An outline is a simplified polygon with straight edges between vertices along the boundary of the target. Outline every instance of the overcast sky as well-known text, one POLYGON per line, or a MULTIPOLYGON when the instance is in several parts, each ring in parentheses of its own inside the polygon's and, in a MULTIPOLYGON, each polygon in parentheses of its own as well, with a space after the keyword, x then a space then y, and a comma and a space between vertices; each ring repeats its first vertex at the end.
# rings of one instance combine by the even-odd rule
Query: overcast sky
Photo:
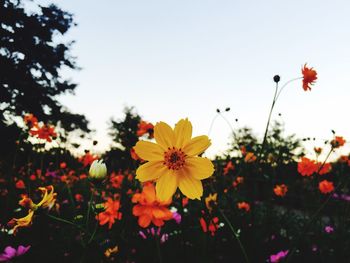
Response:
MULTIPOLYGON (((195 134, 207 134, 216 109, 230 107, 231 111, 225 116, 235 125, 234 119, 239 118, 238 126, 251 126, 258 136, 262 136, 274 90, 273 75, 281 75, 281 83, 301 75, 301 67, 306 62, 317 70, 319 78, 310 93, 303 90, 300 81, 293 83, 284 90, 276 106, 273 119, 281 112, 288 133, 295 133, 300 137, 315 137, 319 139, 314 146, 322 146, 322 141, 331 137, 331 129, 350 140, 349 110, 350 88, 350 1, 293 0, 289 1, 205 0, 156 0, 103 0, 99 1, 79 0, 56 0, 56 4, 65 10, 73 13, 78 26, 69 31, 68 38, 76 41, 72 51, 83 70, 65 74, 79 84, 75 96, 64 96, 60 100, 73 111, 85 114, 91 123, 90 127, 98 131, 93 137, 99 141, 99 149, 105 149, 111 143, 106 135, 107 123, 110 118, 121 118, 123 106, 134 106, 144 119, 152 122, 165 121, 172 125, 181 118, 187 117, 192 121, 195 134)), ((230 129, 222 119, 217 120, 210 135, 213 144, 208 155, 225 150, 230 129)), ((53 1, 41 0, 41 4, 53 1)))

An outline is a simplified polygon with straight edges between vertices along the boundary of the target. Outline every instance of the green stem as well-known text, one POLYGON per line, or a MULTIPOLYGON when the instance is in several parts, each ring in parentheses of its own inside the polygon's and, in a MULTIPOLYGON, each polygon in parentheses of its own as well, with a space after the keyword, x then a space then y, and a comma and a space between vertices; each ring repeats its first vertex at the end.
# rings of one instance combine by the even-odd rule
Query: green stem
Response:
POLYGON ((78 228, 82 230, 83 228, 81 226, 74 223, 65 219, 60 218, 49 214, 47 214, 47 216, 57 221, 63 222, 64 223, 69 224, 78 228))
POLYGON ((220 208, 219 210, 222 217, 223 217, 225 221, 228 225, 230 229, 238 243, 243 255, 244 255, 245 261, 247 263, 249 263, 250 262, 245 249, 239 238, 238 234, 237 233, 234 229, 231 223, 228 219, 224 213, 220 208))
POLYGON ((86 220, 86 227, 88 227, 89 220, 91 207, 93 198, 93 191, 91 191, 90 198, 88 205, 87 215, 86 220))
POLYGON ((156 245, 157 252, 159 263, 162 263, 162 259, 160 247, 160 240, 159 236, 156 235, 155 237, 156 245))

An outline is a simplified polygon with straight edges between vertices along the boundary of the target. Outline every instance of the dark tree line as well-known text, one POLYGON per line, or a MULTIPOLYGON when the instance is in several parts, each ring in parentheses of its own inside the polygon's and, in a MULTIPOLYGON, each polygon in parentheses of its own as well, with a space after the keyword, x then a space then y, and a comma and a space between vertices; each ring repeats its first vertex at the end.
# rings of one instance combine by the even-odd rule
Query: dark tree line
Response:
POLYGON ((58 42, 58 37, 64 35, 71 27, 75 25, 72 14, 64 11, 55 5, 43 6, 37 5, 37 11, 28 11, 25 7, 26 0, 1 0, 0 12, 0 129, 1 135, 0 139, 2 148, 11 146, 18 138, 19 130, 16 124, 12 121, 14 117, 22 116, 26 113, 32 113, 41 121, 61 127, 65 134, 77 130, 88 132, 88 123, 84 116, 72 113, 58 101, 57 96, 67 93, 73 93, 77 85, 69 79, 65 79, 61 73, 61 69, 77 69, 75 59, 70 53, 72 42, 58 42))

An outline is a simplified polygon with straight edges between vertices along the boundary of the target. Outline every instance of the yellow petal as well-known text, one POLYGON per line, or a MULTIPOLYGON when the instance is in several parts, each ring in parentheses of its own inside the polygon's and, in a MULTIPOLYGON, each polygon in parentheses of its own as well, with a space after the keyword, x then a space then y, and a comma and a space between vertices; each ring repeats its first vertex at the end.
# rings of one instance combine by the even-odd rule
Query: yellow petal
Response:
POLYGON ((172 170, 169 170, 164 174, 157 180, 156 187, 156 194, 159 201, 166 201, 170 199, 177 189, 178 183, 177 173, 172 170))
POLYGON ((178 148, 182 148, 191 140, 192 134, 192 125, 190 121, 189 122, 187 118, 185 119, 181 119, 175 126, 174 132, 175 134, 175 139, 176 141, 175 146, 178 148))
POLYGON ((150 161, 140 166, 136 171, 136 179, 137 179, 142 182, 154 180, 158 179, 161 175, 165 173, 168 169, 166 166, 164 166, 162 161, 150 161))
POLYGON ((167 124, 163 122, 159 122, 155 125, 154 130, 154 137, 157 143, 165 150, 169 149, 167 148, 175 146, 175 135, 173 129, 167 124))
POLYGON ((161 147, 157 144, 150 142, 144 141, 140 141, 138 142, 137 142, 135 147, 134 148, 137 155, 141 158, 148 161, 158 161, 163 160, 163 156, 164 152, 161 147))
POLYGON ((184 146, 183 151, 189 156, 193 156, 198 155, 204 152, 211 144, 210 140, 209 140, 208 136, 204 135, 202 136, 198 136, 193 138, 184 146))
POLYGON ((194 177, 195 179, 200 180, 206 179, 212 175, 214 171, 214 166, 212 162, 209 159, 200 157, 188 157, 190 158, 186 158, 185 165, 183 168, 184 169, 184 173, 188 174, 194 177))
POLYGON ((184 195, 191 199, 200 199, 203 194, 203 187, 201 181, 196 179, 188 174, 184 173, 183 172, 179 178, 179 188, 184 195))

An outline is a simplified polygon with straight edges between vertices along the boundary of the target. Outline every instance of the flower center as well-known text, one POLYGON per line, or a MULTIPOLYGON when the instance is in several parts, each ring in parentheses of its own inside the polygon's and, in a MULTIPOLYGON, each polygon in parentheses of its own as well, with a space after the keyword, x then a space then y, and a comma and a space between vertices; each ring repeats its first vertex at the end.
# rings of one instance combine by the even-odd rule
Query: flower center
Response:
POLYGON ((181 168, 184 165, 185 161, 186 154, 180 149, 176 149, 175 147, 171 148, 169 146, 168 151, 164 152, 164 163, 162 163, 168 167, 168 169, 177 170, 181 168))

